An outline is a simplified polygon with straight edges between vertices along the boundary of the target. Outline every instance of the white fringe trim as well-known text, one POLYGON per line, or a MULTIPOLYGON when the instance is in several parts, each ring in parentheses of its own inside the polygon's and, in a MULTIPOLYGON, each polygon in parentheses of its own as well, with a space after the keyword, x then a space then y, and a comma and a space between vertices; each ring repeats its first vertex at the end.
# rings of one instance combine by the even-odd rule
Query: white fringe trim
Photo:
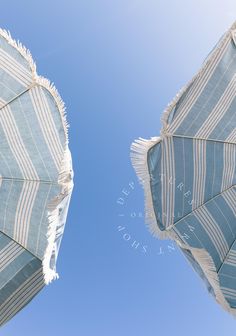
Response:
POLYGON ((17 41, 12 38, 10 32, 6 30, 0 28, 0 36, 4 38, 8 43, 10 45, 18 51, 25 59, 29 65, 32 73, 32 77, 33 81, 34 81, 37 75, 36 70, 36 65, 33 59, 30 51, 18 40, 17 41))
POLYGON ((64 228, 65 223, 60 223, 60 209, 64 199, 68 196, 70 197, 73 189, 73 174, 72 165, 67 163, 71 163, 71 158, 69 148, 65 152, 62 164, 63 169, 61 170, 59 178, 58 183, 62 186, 61 193, 48 204, 48 221, 49 225, 47 235, 48 243, 43 260, 42 261, 45 283, 49 284, 52 280, 60 278, 56 272, 56 269, 52 269, 50 264, 52 255, 56 252, 57 248, 56 243, 56 238, 58 239, 63 233, 62 224, 64 228))
POLYGON ((158 227, 153 205, 151 189, 150 182, 150 178, 147 159, 148 150, 161 141, 161 137, 153 137, 149 140, 145 140, 147 139, 140 138, 134 141, 131 145, 131 155, 130 153, 132 164, 138 177, 139 181, 143 187, 144 191, 145 203, 145 221, 151 233, 158 238, 163 239, 169 238, 169 232, 160 230, 160 228, 158 227))
POLYGON ((47 89, 53 97, 57 105, 58 109, 59 110, 66 139, 66 143, 65 146, 67 145, 69 141, 68 138, 68 131, 69 125, 66 118, 66 113, 65 104, 57 90, 54 84, 47 79, 42 76, 36 75, 35 83, 47 89))
POLYGON ((54 99, 57 105, 61 118, 65 136, 64 155, 63 155, 59 172, 58 183, 62 187, 61 192, 58 196, 49 203, 48 208, 48 223, 47 242, 48 244, 42 261, 45 284, 49 283, 53 280, 58 278, 58 275, 55 269, 51 269, 50 262, 55 246, 55 240, 58 233, 61 229, 59 226, 59 212, 60 204, 64 198, 72 193, 73 187, 73 173, 71 155, 68 146, 68 130, 69 126, 66 119, 65 105, 53 83, 52 83, 47 79, 37 74, 36 69, 36 65, 29 50, 18 41, 14 40, 11 36, 10 32, 2 29, 0 29, 0 35, 13 47, 22 55, 29 65, 32 73, 32 83, 29 88, 35 85, 42 86, 47 89, 54 99))
POLYGON ((178 243, 181 247, 185 249, 190 250, 194 258, 200 266, 205 276, 212 287, 214 291, 216 300, 223 308, 225 310, 231 314, 236 318, 236 309, 230 307, 229 303, 226 300, 224 296, 220 287, 220 283, 217 271, 213 260, 209 253, 204 249, 196 248, 189 247, 189 246, 178 242, 178 243))

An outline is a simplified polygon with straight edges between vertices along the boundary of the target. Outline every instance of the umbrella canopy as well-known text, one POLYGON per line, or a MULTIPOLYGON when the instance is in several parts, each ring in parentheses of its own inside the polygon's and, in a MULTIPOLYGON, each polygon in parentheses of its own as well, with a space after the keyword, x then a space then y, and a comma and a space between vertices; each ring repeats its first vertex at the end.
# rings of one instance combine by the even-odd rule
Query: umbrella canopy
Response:
POLYGON ((13 40, 8 32, 0 29, 0 153, 0 295, 0 326, 11 318, 22 308, 47 284, 58 276, 56 272, 56 261, 66 219, 71 194, 73 186, 73 174, 71 157, 68 145, 67 125, 64 105, 54 86, 46 79, 37 75, 35 64, 28 50, 19 43, 13 40))
POLYGON ((204 281, 209 291, 226 310, 235 315, 236 311, 236 21, 223 36, 205 60, 200 70, 187 85, 183 88, 166 109, 162 118, 163 125, 160 136, 148 140, 140 139, 135 141, 132 145, 131 159, 145 191, 146 207, 146 218, 152 233, 161 238, 169 238, 175 240, 194 268, 204 281))

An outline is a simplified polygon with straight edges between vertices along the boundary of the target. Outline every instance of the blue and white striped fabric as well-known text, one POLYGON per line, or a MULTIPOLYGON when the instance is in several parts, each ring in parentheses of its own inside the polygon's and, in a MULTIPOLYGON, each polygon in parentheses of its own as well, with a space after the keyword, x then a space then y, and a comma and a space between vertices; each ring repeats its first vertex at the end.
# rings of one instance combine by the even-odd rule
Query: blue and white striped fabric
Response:
POLYGON ((139 139, 132 144, 132 161, 145 190, 147 220, 152 232, 162 238, 169 238, 176 241, 187 258, 204 281, 209 291, 224 308, 236 316, 236 23, 234 23, 210 53, 199 71, 189 83, 184 87, 167 108, 162 117, 163 125, 160 136, 149 140, 139 139))
POLYGON ((72 162, 68 144, 67 124, 64 105, 54 86, 46 79, 37 75, 35 64, 28 50, 11 38, 10 34, 0 29, 0 192, 0 325, 4 324, 31 300, 44 286, 57 277, 56 268, 56 261, 66 219, 70 199, 73 187, 73 177, 72 162))

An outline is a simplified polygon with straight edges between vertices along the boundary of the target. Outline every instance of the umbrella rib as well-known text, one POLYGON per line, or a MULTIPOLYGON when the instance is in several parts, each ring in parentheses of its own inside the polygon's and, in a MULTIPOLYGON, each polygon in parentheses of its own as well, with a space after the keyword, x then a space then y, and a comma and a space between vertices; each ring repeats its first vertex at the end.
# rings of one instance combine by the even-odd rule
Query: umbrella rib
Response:
POLYGON ((166 231, 169 231, 170 230, 178 224, 179 222, 192 214, 200 208, 208 203, 220 195, 232 188, 236 186, 236 184, 235 184, 230 187, 224 190, 217 194, 213 197, 200 205, 195 209, 191 211, 191 212, 187 214, 171 225, 166 228, 166 231))

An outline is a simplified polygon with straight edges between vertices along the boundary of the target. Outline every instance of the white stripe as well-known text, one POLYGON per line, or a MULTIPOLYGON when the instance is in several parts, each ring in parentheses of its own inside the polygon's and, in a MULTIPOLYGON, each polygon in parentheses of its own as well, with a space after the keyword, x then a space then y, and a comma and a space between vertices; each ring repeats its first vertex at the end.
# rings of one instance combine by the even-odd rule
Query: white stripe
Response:
POLYGON ((0 54, 0 68, 1 68, 6 72, 13 78, 19 82, 19 83, 25 87, 29 86, 32 82, 32 75, 30 76, 26 79, 24 74, 17 69, 17 67, 16 67, 9 62, 10 61, 2 57, 1 52, 0 54))
POLYGON ((224 116, 226 112, 227 112, 235 97, 236 89, 235 85, 236 81, 236 74, 235 74, 227 87, 218 102, 205 120, 204 122, 195 135, 195 137, 204 138, 208 138, 209 136, 213 131, 219 122, 224 116))
POLYGON ((12 241, 4 247, 0 252, 0 271, 1 271, 5 268, 20 254, 25 250, 22 247, 16 243, 12 241))
POLYGON ((206 176, 206 141, 202 140, 195 140, 194 138, 193 143, 193 160, 194 166, 193 179, 193 183, 192 200, 193 198, 192 206, 192 210, 196 209, 197 208, 204 203, 205 182, 206 176))
MULTIPOLYGON (((35 185, 26 181, 25 181, 22 186, 21 193, 18 201, 15 218, 14 231, 14 236, 13 234, 14 239, 26 247, 27 241, 25 236, 25 232, 27 224, 28 224, 25 219, 22 215, 22 213, 27 206, 30 198, 31 198, 32 188, 35 185)), ((32 208, 32 204, 30 201, 31 206, 32 208)))
POLYGON ((228 259, 232 260, 235 260, 236 262, 236 255, 230 252, 229 253, 227 257, 227 261, 228 259))
POLYGON ((212 222, 208 223, 208 217, 203 214, 196 214, 196 216, 203 226, 203 227, 208 234, 220 256, 221 260, 223 260, 227 252, 222 246, 222 244, 220 239, 220 235, 216 227, 211 223, 212 222))
POLYGON ((225 264, 235 267, 236 265, 236 260, 232 259, 229 259, 225 261, 224 264, 225 264))
POLYGON ((222 193, 222 196, 228 205, 231 209, 235 217, 236 217, 236 193, 234 188, 231 188, 226 191, 227 192, 222 193))
POLYGON ((20 196, 18 201, 16 213, 15 217, 14 230, 13 238, 18 242, 25 247, 27 247, 28 236, 28 232, 30 225, 32 211, 35 201, 37 194, 37 193, 39 186, 39 182, 33 182, 25 181, 23 184, 20 196))
POLYGON ((233 129, 233 130, 225 140, 225 141, 230 142, 235 142, 236 140, 236 128, 233 129))
POLYGON ((235 165, 235 150, 234 145, 228 144, 225 143, 223 146, 223 170, 221 188, 221 192, 227 189, 232 186, 234 177, 235 165))
POLYGON ((233 298, 236 299, 236 291, 227 287, 221 287, 222 291, 225 296, 229 298, 233 298))
POLYGON ((171 162, 171 175, 170 194, 170 216, 169 225, 172 225, 174 222, 174 214, 175 196, 175 161, 174 148, 173 137, 171 137, 169 143, 169 147, 171 162))
POLYGON ((164 176, 164 175, 166 172, 165 166, 166 156, 165 146, 166 138, 163 138, 162 142, 161 143, 161 188, 162 186, 161 190, 162 194, 161 200, 162 204, 161 206, 162 212, 162 222, 165 227, 165 213, 164 213, 166 206, 166 201, 165 197, 166 193, 166 180, 164 176))
POLYGON ((32 78, 32 73, 29 67, 29 69, 28 69, 21 64, 14 58, 8 53, 6 52, 1 48, 0 51, 0 56, 6 60, 6 62, 7 62, 19 72, 24 78, 28 80, 32 78))
POLYGON ((218 242, 224 256, 227 255, 229 248, 228 244, 222 231, 218 224, 213 217, 206 207, 203 207, 202 218, 206 219, 205 220, 205 224, 210 226, 212 229, 212 233, 213 231, 216 235, 216 238, 218 242))
POLYGON ((164 226, 167 227, 174 223, 174 208, 175 186, 175 173, 174 160, 174 156, 173 137, 168 137, 163 139, 162 144, 162 172, 164 172, 162 176, 162 214, 162 221, 164 226))
POLYGON ((0 64, 3 64, 3 70, 7 69, 20 80, 27 85, 31 84, 32 82, 32 74, 30 70, 27 71, 27 69, 21 65, 13 58, 7 53, 5 53, 1 48, 0 50, 0 64))
POLYGON ((225 239, 223 234, 218 225, 205 206, 202 206, 201 209, 197 209, 194 214, 196 217, 200 222, 212 241, 220 257, 220 258, 222 262, 224 258, 227 253, 229 248, 226 240, 225 239))
POLYGON ((235 256, 236 258, 236 251, 231 249, 229 255, 235 256))
POLYGON ((165 141, 166 148, 165 146, 166 156, 166 176, 163 177, 166 179, 166 193, 165 191, 166 202, 165 215, 165 227, 168 227, 169 222, 170 218, 170 210, 171 212, 170 203, 170 184, 169 182, 172 177, 171 170, 171 158, 172 160, 169 150, 169 138, 166 138, 166 143, 165 141))
POLYGON ((233 251, 231 250, 228 254, 228 255, 225 261, 225 264, 228 264, 232 266, 236 266, 236 256, 235 251, 233 251))

